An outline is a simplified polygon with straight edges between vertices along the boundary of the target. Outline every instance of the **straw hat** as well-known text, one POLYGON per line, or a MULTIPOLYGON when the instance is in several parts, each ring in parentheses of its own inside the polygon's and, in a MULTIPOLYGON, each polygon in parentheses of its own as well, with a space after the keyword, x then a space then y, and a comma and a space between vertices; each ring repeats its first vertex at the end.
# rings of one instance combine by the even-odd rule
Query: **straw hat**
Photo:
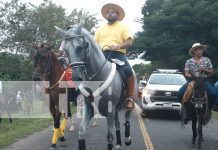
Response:
POLYGON ((195 50, 198 48, 202 48, 204 52, 207 48, 207 45, 203 45, 199 43, 195 43, 191 46, 193 47, 189 49, 189 55, 192 56, 193 56, 194 49, 195 50))
POLYGON ((125 16, 125 12, 124 12, 123 8, 116 4, 111 3, 107 3, 109 4, 105 4, 102 8, 101 11, 102 15, 106 20, 107 18, 107 14, 108 10, 113 9, 117 11, 118 13, 118 21, 119 21, 123 20, 125 16))

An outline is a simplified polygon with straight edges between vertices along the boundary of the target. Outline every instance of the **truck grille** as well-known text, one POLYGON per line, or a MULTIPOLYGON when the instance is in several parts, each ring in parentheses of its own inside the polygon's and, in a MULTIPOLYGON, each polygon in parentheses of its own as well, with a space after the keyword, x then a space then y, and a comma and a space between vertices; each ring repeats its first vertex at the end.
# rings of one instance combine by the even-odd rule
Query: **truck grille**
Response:
POLYGON ((155 91, 154 95, 151 97, 150 97, 152 102, 163 101, 178 102, 179 102, 177 98, 177 93, 179 92, 175 91, 155 91))

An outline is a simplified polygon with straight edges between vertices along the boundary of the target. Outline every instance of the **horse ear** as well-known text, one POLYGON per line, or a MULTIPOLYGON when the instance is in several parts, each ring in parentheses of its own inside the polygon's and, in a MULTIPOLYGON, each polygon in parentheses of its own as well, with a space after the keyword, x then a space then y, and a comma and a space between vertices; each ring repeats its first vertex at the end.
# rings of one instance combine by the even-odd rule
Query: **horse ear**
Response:
POLYGON ((38 49, 40 47, 35 43, 33 43, 32 46, 34 49, 38 49))
POLYGON ((65 31, 60 28, 56 26, 54 26, 58 35, 60 35, 64 40, 66 33, 66 31, 65 31))
POLYGON ((77 27, 77 34, 80 35, 81 35, 82 31, 83 23, 80 23, 77 27))

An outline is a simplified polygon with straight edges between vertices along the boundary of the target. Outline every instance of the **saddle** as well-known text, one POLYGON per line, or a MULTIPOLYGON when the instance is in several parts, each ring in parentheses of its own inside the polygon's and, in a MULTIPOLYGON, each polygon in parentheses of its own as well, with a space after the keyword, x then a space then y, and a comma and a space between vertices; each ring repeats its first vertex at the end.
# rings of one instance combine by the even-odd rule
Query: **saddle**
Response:
POLYGON ((196 82, 192 81, 190 82, 189 83, 185 92, 182 99, 182 104, 189 102, 191 100, 192 92, 193 94, 194 83, 196 82))
POLYGON ((122 83, 123 87, 127 87, 127 78, 123 70, 122 66, 125 65, 125 62, 122 61, 118 59, 110 59, 109 61, 116 64, 117 67, 116 68, 120 75, 122 80, 122 83))
POLYGON ((125 107, 125 101, 127 94, 128 87, 127 76, 125 75, 123 66, 125 65, 125 62, 122 61, 118 59, 110 59, 109 61, 116 64, 117 68, 116 66, 116 69, 119 73, 121 77, 123 90, 121 96, 121 101, 119 103, 118 107, 123 108, 121 107, 125 107))

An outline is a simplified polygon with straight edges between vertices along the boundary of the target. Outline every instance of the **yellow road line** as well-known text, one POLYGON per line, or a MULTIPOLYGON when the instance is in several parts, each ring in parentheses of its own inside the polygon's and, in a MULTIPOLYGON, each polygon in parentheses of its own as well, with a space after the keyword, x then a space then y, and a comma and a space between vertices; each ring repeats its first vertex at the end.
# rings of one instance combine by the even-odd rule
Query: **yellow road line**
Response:
POLYGON ((154 147, 149 135, 146 128, 144 123, 141 117, 139 112, 135 110, 134 111, 137 116, 139 123, 142 134, 144 139, 145 145, 147 149, 148 150, 154 150, 154 147))

